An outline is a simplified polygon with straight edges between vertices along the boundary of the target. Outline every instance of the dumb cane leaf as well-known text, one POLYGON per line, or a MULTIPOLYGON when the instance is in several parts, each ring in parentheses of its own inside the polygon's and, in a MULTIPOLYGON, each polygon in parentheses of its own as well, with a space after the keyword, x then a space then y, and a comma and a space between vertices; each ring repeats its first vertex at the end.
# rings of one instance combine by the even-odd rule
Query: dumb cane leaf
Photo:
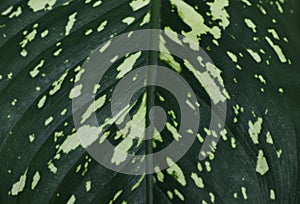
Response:
MULTIPOLYGON (((297 203, 297 144, 296 135, 299 130, 299 110, 296 96, 299 85, 299 44, 296 37, 300 27, 296 23, 298 1, 274 0, 251 1, 247 0, 211 0, 207 1, 157 0, 112 0, 108 1, 88 0, 40 0, 12 1, 2 0, 0 4, 0 154, 0 203, 196 203, 297 203), (92 131, 100 131, 89 127, 76 129, 73 120, 72 99, 80 97, 82 86, 75 84, 87 73, 83 65, 91 52, 114 37, 127 32, 152 28, 168 31, 172 35, 164 36, 159 45, 165 52, 143 51, 128 54, 113 62, 95 89, 95 103, 82 116, 86 121, 94 112, 106 139, 122 150, 142 155, 163 150, 174 140, 181 140, 178 130, 180 126, 180 108, 173 95, 167 89, 150 87, 140 90, 141 94, 133 96, 129 106, 122 110, 131 114, 132 120, 126 124, 121 117, 113 118, 111 112, 111 103, 113 92, 120 80, 139 67, 155 64, 166 67, 184 78, 192 88, 197 98, 197 104, 186 103, 192 108, 199 109, 201 117, 198 132, 191 132, 196 138, 188 152, 176 163, 170 158, 165 158, 169 168, 149 175, 131 175, 119 173, 101 166, 82 146, 76 132, 80 131, 87 135, 92 131), (161 132, 154 131, 155 137, 149 142, 126 139, 136 133, 130 130, 133 122, 145 127, 150 124, 149 111, 154 105, 163 107, 166 112, 166 125, 161 132), (202 47, 216 66, 207 66, 202 78, 191 64, 168 51, 171 45, 165 42, 187 45, 196 50, 202 47), (209 129, 212 107, 219 100, 227 100, 226 121, 221 131, 217 133, 209 129), (204 142, 218 133, 222 138, 204 160, 198 160, 199 152, 204 142), (222 86, 216 90, 209 89, 204 82, 210 79, 218 81, 222 86), (198 42, 194 48, 185 37, 198 42), (179 39, 179 33, 185 39, 179 39), (214 95, 215 90, 219 95, 214 95)), ((107 158, 112 163, 121 164, 125 157, 116 153, 115 157, 107 158)), ((121 97, 116 99, 123 102, 121 97)))

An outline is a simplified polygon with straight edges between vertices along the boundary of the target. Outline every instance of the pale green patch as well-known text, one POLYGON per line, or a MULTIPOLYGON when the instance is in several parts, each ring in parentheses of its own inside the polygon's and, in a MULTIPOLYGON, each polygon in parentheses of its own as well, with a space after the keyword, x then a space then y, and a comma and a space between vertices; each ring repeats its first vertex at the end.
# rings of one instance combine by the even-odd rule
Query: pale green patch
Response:
POLYGON ((212 170, 210 164, 210 162, 209 161, 205 161, 205 165, 206 169, 207 172, 211 172, 212 170))
POLYGON ((25 186, 26 182, 26 180, 28 169, 26 169, 23 175, 20 176, 19 181, 18 181, 15 183, 14 183, 10 192, 11 192, 11 195, 15 196, 19 194, 21 192, 22 192, 25 186))
POLYGON ((44 125, 47 126, 55 119, 51 116, 45 120, 44 125))
POLYGON ((271 200, 275 200, 276 199, 275 192, 273 189, 270 189, 270 198, 271 200))
POLYGON ((62 50, 62 48, 59 48, 58 50, 53 53, 53 56, 57 57, 58 56, 61 54, 62 50))
POLYGON ((68 153, 72 150, 76 149, 80 144, 80 141, 77 135, 76 134, 75 132, 74 134, 70 135, 67 137, 59 148, 58 152, 62 151, 67 154, 68 153))
POLYGON ((133 11, 136 11, 146 6, 150 3, 150 0, 132 0, 130 4, 129 2, 129 4, 133 11))
POLYGON ((108 21, 106 20, 104 21, 98 26, 97 31, 98 32, 100 32, 104 30, 106 25, 107 25, 108 21))
POLYGON ((65 36, 68 36, 69 35, 72 28, 73 28, 74 24, 76 21, 77 12, 76 12, 72 14, 68 17, 68 21, 67 24, 65 28, 65 36))
POLYGON ((12 106, 16 106, 17 102, 17 99, 13 99, 13 101, 11 103, 12 106))
POLYGON ((223 140, 226 141, 228 140, 227 135, 227 131, 228 130, 224 129, 222 130, 221 130, 220 134, 223 140))
POLYGON ((182 193, 177 189, 174 189, 174 194, 178 196, 177 197, 181 200, 184 201, 184 197, 182 193))
POLYGON ((242 186, 241 189, 244 200, 247 200, 248 198, 247 193, 246 189, 247 191, 246 187, 242 186))
POLYGON ((105 104, 106 96, 106 95, 103 96, 94 101, 93 102, 87 109, 83 115, 81 117, 81 124, 83 124, 92 114, 98 110, 105 104))
POLYGON ((133 187, 132 185, 131 191, 135 190, 136 189, 140 186, 142 182, 145 177, 145 174, 143 174, 140 178, 134 185, 133 187))
POLYGON ((111 160, 111 162, 116 164, 117 166, 121 163, 125 161, 127 157, 127 151, 131 148, 133 144, 133 140, 127 137, 124 140, 118 144, 114 150, 113 156, 111 160))
POLYGON ((148 12, 144 17, 141 23, 140 22, 140 26, 142 26, 150 22, 150 15, 151 17, 150 12, 148 12))
POLYGON ((72 99, 76 98, 81 95, 81 91, 83 87, 83 85, 81 84, 79 85, 78 85, 72 88, 72 89, 69 94, 69 98, 72 99))
POLYGON ((22 13, 22 7, 19 6, 16 10, 9 15, 9 18, 12 18, 20 16, 22 13))
POLYGON ((138 59, 141 55, 141 51, 131 55, 125 59, 122 63, 122 64, 119 65, 117 69, 119 72, 116 78, 119 79, 120 79, 125 75, 132 70, 134 65, 138 59))
POLYGON ((279 88, 278 90, 280 93, 284 93, 284 92, 283 88, 279 88))
POLYGON ((200 143, 203 143, 204 141, 203 137, 198 133, 196 135, 200 143))
POLYGON ((167 193, 168 196, 171 201, 173 198, 174 197, 172 192, 168 190, 167 193))
POLYGON ((13 9, 13 6, 11 6, 9 7, 2 12, 1 11, 1 15, 6 16, 4 15, 8 15, 13 9))
POLYGON ((208 3, 207 3, 210 7, 212 18, 214 20, 220 20, 219 25, 225 29, 230 23, 229 19, 229 15, 227 11, 226 12, 226 7, 230 6, 229 5, 229 0, 214 0, 214 2, 208 3))
POLYGON ((164 182, 164 175, 161 171, 159 167, 158 166, 154 168, 154 172, 155 171, 157 176, 157 180, 161 182, 164 182))
POLYGON ((37 185, 40 180, 41 176, 40 178, 40 173, 38 171, 34 174, 33 179, 31 185, 31 189, 34 190, 35 189, 37 185))
POLYGON ((273 144, 273 140, 270 132, 268 131, 266 135, 266 142, 270 144, 273 144))
POLYGON ((101 132, 101 128, 88 125, 81 126, 83 127, 78 128, 77 132, 72 134, 71 136, 70 134, 59 148, 58 152, 62 151, 67 154, 71 151, 74 150, 81 145, 85 148, 86 147, 90 145, 98 139, 101 132), (80 140, 79 137, 80 135, 81 139, 84 135, 84 139, 80 140))
POLYGON ((173 31, 171 27, 167 26, 163 29, 167 32, 165 34, 173 41, 180 45, 183 45, 182 41, 180 40, 178 34, 174 31, 173 31))
POLYGON ((254 144, 259 144, 259 142, 258 137, 261 131, 263 121, 261 117, 257 118, 257 120, 253 125, 252 121, 249 120, 248 123, 249 127, 248 131, 249 135, 251 138, 254 144))
MULTIPOLYGON (((170 52, 165 45, 166 42, 165 41, 161 35, 160 40, 159 48, 160 50, 160 59, 170 65, 176 72, 180 73, 182 69, 181 68, 180 64, 177 62, 176 61, 173 56, 172 56, 170 52)), ((166 28, 165 29, 165 30, 170 31, 170 29, 166 28)))
POLYGON ((41 38, 42 38, 46 37, 49 33, 49 31, 47 30, 43 31, 41 34, 41 38))
POLYGON ((35 140, 35 134, 31 134, 30 136, 29 134, 29 141, 32 142, 35 140))
MULTIPOLYGON (((225 89, 223 80, 221 76, 221 70, 220 70, 215 66, 211 63, 209 62, 205 63, 206 71, 202 72, 200 72, 196 69, 186 60, 184 60, 184 63, 187 68, 191 71, 202 86, 203 86, 210 97, 214 104, 218 104, 219 102, 223 102, 230 98, 230 97, 226 89, 225 89), (215 80, 216 80, 220 83, 218 83, 221 87, 218 86, 215 80)), ((198 60, 200 64, 202 64, 202 60, 199 56, 198 60)))
POLYGON ((277 55, 280 61, 283 63, 287 62, 287 60, 281 48, 280 47, 280 46, 274 44, 272 40, 268 37, 265 37, 265 38, 269 44, 273 49, 277 55))
POLYGON ((183 137, 178 133, 177 129, 168 122, 166 123, 166 127, 172 135, 175 140, 178 141, 179 141, 180 137, 181 138, 183 137))
POLYGON ((35 12, 42 10, 51 10, 54 5, 56 2, 56 0, 29 0, 28 2, 28 6, 35 12))
POLYGON ((37 105, 38 108, 41 108, 45 105, 47 97, 45 94, 39 101, 37 105))
POLYGON ((167 167, 167 172, 169 175, 173 175, 178 182, 183 186, 185 186, 187 184, 184 174, 182 170, 171 158, 167 157, 166 160, 169 167, 168 169, 167 167))
POLYGON ((135 20, 135 18, 133 17, 127 17, 123 19, 122 22, 128 25, 131 25, 135 20))
POLYGON ((66 204, 74 204, 76 200, 76 198, 73 194, 69 199, 66 204))
POLYGON ((199 38, 201 39, 201 35, 209 33, 214 36, 215 39, 219 39, 221 36, 221 30, 216 25, 211 28, 206 25, 205 25, 203 16, 200 15, 193 7, 181 0, 170 0, 171 4, 175 7, 177 8, 177 10, 178 14, 185 24, 186 23, 191 29, 192 30, 188 32, 182 31, 182 35, 186 37, 183 42, 189 43, 191 49, 195 50, 199 50, 199 44, 197 43, 199 38))
POLYGON ((49 91, 49 95, 53 95, 61 89, 62 83, 63 83, 65 79, 68 74, 68 71, 66 71, 59 79, 54 82, 53 82, 52 86, 53 88, 49 91))
POLYGON ((283 13, 283 9, 279 2, 277 1, 275 1, 275 3, 279 12, 282 13, 283 13))
POLYGON ((87 181, 86 184, 85 189, 86 187, 86 192, 89 192, 91 188, 91 184, 92 182, 91 181, 87 181))
POLYGON ((57 172, 57 168, 53 163, 51 159, 47 164, 48 165, 48 169, 51 170, 49 171, 55 174, 57 172))
POLYGON ((244 19, 245 24, 251 29, 252 29, 253 32, 256 33, 256 25, 254 23, 251 19, 246 19, 248 18, 244 19))
POLYGON ((93 30, 91 29, 89 29, 85 31, 85 35, 88 36, 88 35, 92 34, 93 30))
POLYGON ((269 169, 269 168, 266 158, 265 158, 263 150, 259 150, 257 158, 256 171, 257 172, 261 175, 263 175, 267 173, 269 169))
POLYGON ((209 193, 210 199, 210 201, 213 203, 215 203, 215 195, 211 192, 209 193))
POLYGON ((29 72, 31 73, 29 73, 32 78, 35 78, 38 74, 40 71, 38 70, 44 66, 44 62, 46 61, 42 60, 41 60, 39 64, 31 71, 29 72))
POLYGON ((28 53, 24 48, 20 53, 20 54, 22 57, 26 57, 28 54, 28 53))
POLYGON ((262 60, 259 54, 256 52, 250 49, 247 49, 247 51, 251 56, 257 63, 260 63, 262 60))
POLYGON ((261 12, 262 14, 266 15, 267 13, 267 12, 263 6, 259 4, 257 4, 257 6, 261 12))
POLYGON ((196 174, 197 173, 192 173, 191 176, 192 180, 193 180, 195 185, 199 188, 204 188, 204 186, 203 179, 196 174))
POLYGON ((267 30, 269 31, 267 32, 271 33, 274 39, 280 40, 279 36, 275 29, 272 28, 267 30))
POLYGON ((254 77, 260 80, 261 83, 266 84, 266 81, 262 75, 259 75, 255 74, 254 77))
POLYGON ((93 5, 94 8, 99 6, 103 3, 101 2, 103 1, 100 0, 96 1, 93 5))
POLYGON ((115 201, 116 201, 118 197, 122 194, 123 190, 119 190, 114 196, 113 199, 108 203, 111 204, 115 201))
POLYGON ((243 2, 248 6, 252 6, 251 2, 248 0, 242 0, 242 2, 243 2))
POLYGON ((59 138, 64 136, 64 135, 63 131, 58 131, 60 132, 55 132, 54 135, 54 142, 58 142, 57 141, 59 138))
POLYGON ((10 81, 11 78, 12 80, 13 74, 11 71, 7 76, 7 77, 10 81))
POLYGON ((63 116, 66 114, 67 110, 65 107, 61 112, 60 115, 63 116))
POLYGON ((234 149, 237 147, 235 138, 233 137, 231 137, 231 147, 234 149))
POLYGON ((33 29, 29 34, 25 36, 24 40, 20 42, 20 46, 23 48, 30 42, 34 40, 37 34, 37 30, 35 29, 33 29))
POLYGON ((227 51, 227 55, 230 57, 232 61, 236 63, 237 61, 237 56, 233 53, 229 51, 227 51))
POLYGON ((111 40, 110 40, 106 42, 99 50, 100 53, 102 53, 110 46, 111 42, 111 40))

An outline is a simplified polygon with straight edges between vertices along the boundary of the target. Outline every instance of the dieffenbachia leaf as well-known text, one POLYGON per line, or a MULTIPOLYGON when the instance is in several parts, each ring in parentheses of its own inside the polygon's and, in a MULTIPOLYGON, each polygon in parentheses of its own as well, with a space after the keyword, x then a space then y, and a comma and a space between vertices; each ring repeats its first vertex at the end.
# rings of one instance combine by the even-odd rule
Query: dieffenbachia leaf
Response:
MULTIPOLYGON (((297 36, 300 27, 297 21, 299 3, 295 1, 279 0, 238 0, 234 1, 224 0, 162 0, 40 0, 12 1, 2 0, 0 4, 0 180, 0 203, 201 203, 295 203, 297 199, 297 144, 296 135, 299 130, 299 101, 296 96, 299 86, 299 42, 297 36), (162 37, 159 46, 164 52, 158 53, 143 51, 131 53, 114 62, 95 88, 96 100, 82 116, 83 123, 95 112, 104 134, 100 141, 107 140, 125 151, 146 154, 150 146, 142 142, 127 139, 137 133, 131 131, 132 123, 145 127, 148 120, 149 101, 164 108, 167 114, 166 126, 161 133, 155 131, 152 146, 154 152, 163 149, 174 140, 179 140, 180 108, 168 90, 160 88, 150 91, 145 89, 141 95, 132 98, 132 103, 122 111, 132 115, 131 123, 123 123, 122 117, 113 118, 110 111, 112 93, 118 82, 134 69, 154 63, 166 67, 179 74, 189 83, 196 95, 198 103, 189 105, 200 110, 201 120, 195 141, 187 153, 176 163, 170 158, 165 158, 169 168, 150 175, 126 175, 107 169, 92 158, 81 145, 76 133, 80 131, 88 135, 90 131, 100 131, 90 127, 74 128, 72 112, 72 99, 81 95, 82 86, 74 86, 85 73, 83 64, 91 52, 114 37, 126 32, 154 28, 166 31, 171 35, 162 37), (209 128, 211 116, 211 104, 227 101, 227 116, 224 128, 220 131, 221 139, 213 152, 203 161, 197 159, 204 140, 215 135, 209 128), (178 44, 184 44, 195 50, 204 49, 215 64, 206 64, 207 70, 200 75, 194 66, 185 59, 181 59, 171 54, 168 39, 178 44), (205 85, 211 80, 219 82, 219 89, 213 89, 205 85), (179 39, 178 34, 185 38, 179 39), (122 129, 117 128, 122 123, 122 129)), ((119 165, 126 159, 116 151, 110 162, 119 165)))

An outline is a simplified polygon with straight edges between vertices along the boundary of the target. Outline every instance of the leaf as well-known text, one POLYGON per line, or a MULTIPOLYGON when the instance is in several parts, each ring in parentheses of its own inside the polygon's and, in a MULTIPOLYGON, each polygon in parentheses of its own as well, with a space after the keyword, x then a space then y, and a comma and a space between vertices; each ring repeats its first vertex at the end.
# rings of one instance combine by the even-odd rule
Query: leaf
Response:
MULTIPOLYGON (((173 203, 296 203, 299 195, 297 137, 299 130, 299 105, 298 93, 300 72, 296 70, 300 63, 298 53, 300 45, 297 37, 299 32, 298 12, 299 2, 292 1, 211 0, 207 1, 155 0, 113 0, 107 1, 89 0, 81 1, 67 0, 61 1, 51 0, 5 1, 0 2, 0 105, 0 174, 1 182, 0 203, 173 203), (90 138, 100 129, 84 126, 76 130, 73 119, 72 99, 80 97, 82 87, 76 83, 87 74, 84 64, 91 52, 112 38, 131 31, 150 28, 163 30, 171 35, 163 35, 159 45, 165 52, 143 51, 131 53, 114 62, 96 87, 96 102, 84 114, 82 120, 88 120, 94 112, 107 140, 122 150, 142 155, 163 150, 173 141, 182 139, 179 129, 182 117, 179 104, 168 90, 157 87, 149 87, 139 91, 140 95, 134 95, 129 106, 119 111, 130 112, 133 122, 122 121, 122 117, 113 118, 110 110, 112 94, 118 83, 131 72, 143 66, 157 64, 180 75, 192 88, 199 104, 189 104, 195 109, 199 109, 201 119, 198 132, 192 133, 196 138, 188 152, 179 161, 173 162, 172 156, 164 159, 170 168, 147 175, 129 175, 116 172, 101 165, 82 147, 76 133, 81 132, 90 138), (226 121, 220 133, 221 138, 214 151, 208 154, 208 158, 201 161, 198 157, 204 141, 214 140, 214 132, 210 130, 212 106, 222 101, 227 102, 226 121), (156 136, 152 141, 127 140, 131 137, 141 133, 132 132, 134 123, 144 128, 150 123, 150 110, 153 105, 162 107, 166 112, 167 123, 162 132, 147 132, 156 136), (198 73, 194 64, 169 52, 173 46, 184 46, 194 50, 202 48, 211 59, 215 66, 208 63, 202 75, 198 73), (218 91, 205 86, 210 79, 220 84, 218 91)), ((124 155, 116 152, 113 158, 103 157, 118 165, 125 161, 124 155)), ((125 101, 126 92, 116 100, 121 104, 125 101)), ((153 71, 149 76, 155 80, 158 76, 153 71)))

